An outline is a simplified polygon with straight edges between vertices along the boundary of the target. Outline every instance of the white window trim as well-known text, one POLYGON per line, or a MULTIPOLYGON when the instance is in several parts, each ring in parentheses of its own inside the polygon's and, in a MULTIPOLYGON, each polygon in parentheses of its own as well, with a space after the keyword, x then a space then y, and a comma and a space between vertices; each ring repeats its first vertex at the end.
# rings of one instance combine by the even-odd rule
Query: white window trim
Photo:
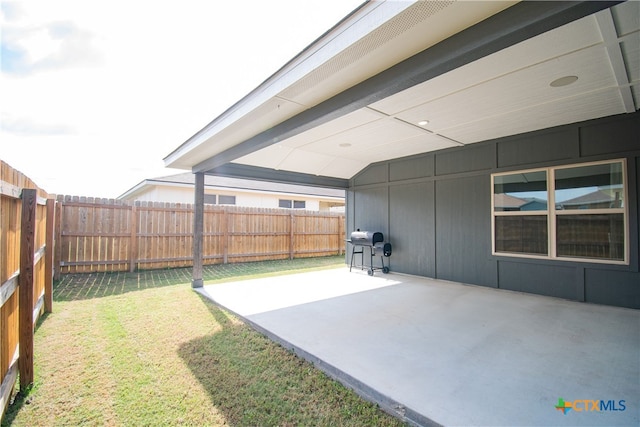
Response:
POLYGON ((491 174, 491 227, 492 255, 519 258, 551 260, 621 265, 629 265, 630 252, 629 243, 629 226, 627 168, 626 158, 601 161, 590 162, 521 170, 516 170, 491 174), (618 260, 578 257, 558 256, 556 248, 556 217, 564 215, 582 215, 585 214, 623 214, 624 232, 624 260, 618 260), (564 169, 611 163, 622 163, 622 176, 624 196, 624 206, 620 208, 568 210, 556 210, 555 197, 555 171, 564 169), (495 211, 495 177, 529 172, 546 172, 547 186, 547 209, 536 211, 495 211), (536 215, 547 216, 547 231, 548 235, 547 248, 547 255, 507 252, 496 252, 495 218, 502 216, 533 216, 536 215))

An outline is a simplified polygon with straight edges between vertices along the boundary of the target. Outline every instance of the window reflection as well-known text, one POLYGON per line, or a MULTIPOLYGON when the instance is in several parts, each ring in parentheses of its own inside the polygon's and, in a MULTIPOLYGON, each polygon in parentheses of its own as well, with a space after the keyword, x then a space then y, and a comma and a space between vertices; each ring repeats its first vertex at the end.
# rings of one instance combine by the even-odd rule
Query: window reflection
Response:
POLYGON ((555 170, 555 201, 557 210, 611 209, 624 207, 624 198, 622 168, 622 163, 611 163, 561 169, 555 170))
POLYGON ((552 167, 493 175, 493 196, 494 253, 518 255, 528 254, 561 259, 583 259, 606 260, 613 262, 626 262, 628 254, 624 177, 626 162, 619 160, 578 165, 552 167))
POLYGON ((494 211, 543 211, 547 209, 547 176, 546 171, 535 171, 496 176, 494 179, 494 211))
POLYGON ((557 256, 597 258, 602 259, 624 260, 624 219, 623 214, 611 214, 595 215, 563 215, 557 217, 557 256))
POLYGON ((543 215, 526 215, 522 216, 501 216, 495 218, 495 249, 499 252, 506 252, 547 255, 548 251, 547 216, 543 215))

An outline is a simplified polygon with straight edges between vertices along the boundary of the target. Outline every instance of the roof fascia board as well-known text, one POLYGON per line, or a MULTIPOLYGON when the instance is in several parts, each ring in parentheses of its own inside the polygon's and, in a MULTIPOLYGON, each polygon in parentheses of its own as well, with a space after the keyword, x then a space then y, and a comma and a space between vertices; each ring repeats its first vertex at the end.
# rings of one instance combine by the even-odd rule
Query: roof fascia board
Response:
POLYGON ((430 79, 543 33, 622 2, 618 1, 580 1, 576 2, 554 1, 527 1, 521 2, 421 52, 319 104, 229 149, 195 165, 192 172, 206 172, 217 168, 243 156, 262 149, 330 121, 430 79))
POLYGON ((302 185, 328 188, 347 189, 349 185, 349 181, 345 179, 299 173, 251 166, 228 163, 206 171, 205 174, 229 177, 259 180, 263 181, 302 185))
POLYGON ((143 180, 143 181, 139 183, 122 194, 116 198, 117 200, 124 199, 128 197, 132 197, 144 191, 149 182, 148 180, 143 180))

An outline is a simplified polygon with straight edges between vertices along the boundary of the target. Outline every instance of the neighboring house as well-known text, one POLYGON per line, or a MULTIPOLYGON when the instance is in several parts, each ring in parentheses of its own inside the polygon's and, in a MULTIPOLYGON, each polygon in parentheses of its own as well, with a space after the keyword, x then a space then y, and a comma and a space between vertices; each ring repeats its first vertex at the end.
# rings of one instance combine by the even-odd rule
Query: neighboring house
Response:
POLYGON ((622 207, 622 198, 620 192, 614 192, 602 190, 599 189, 593 192, 558 203, 558 209, 605 209, 622 207))
MULTIPOLYGON (((490 1, 458 2, 427 1, 366 1, 260 85, 164 158, 166 167, 186 169, 196 174, 196 197, 203 192, 202 176, 219 175, 346 189, 347 230, 381 231, 393 245, 392 271, 490 287, 602 304, 640 308, 639 234, 640 140, 640 1, 620 2, 490 1), (618 202, 556 209, 556 195, 588 193, 598 187, 617 194, 618 202), (537 198, 515 206, 505 197, 505 209, 494 208, 495 198, 506 194, 537 198)), ((203 284, 195 267, 193 286, 203 284)))
POLYGON ((500 211, 520 211, 523 205, 524 205, 528 202, 523 199, 503 193, 494 194, 494 209, 500 211))
MULTIPOLYGON (((205 180, 205 204, 232 205, 251 207, 304 209, 318 211, 344 212, 345 198, 345 190, 304 186, 292 184, 281 184, 235 178, 207 176, 205 180)), ((135 201, 149 201, 183 203, 194 203, 194 176, 191 172, 169 176, 150 179, 145 180, 118 197, 117 199, 135 201)))
POLYGON ((494 209, 497 211, 509 212, 507 211, 538 211, 547 207, 547 201, 537 198, 530 197, 520 198, 510 195, 502 193, 494 194, 494 209))

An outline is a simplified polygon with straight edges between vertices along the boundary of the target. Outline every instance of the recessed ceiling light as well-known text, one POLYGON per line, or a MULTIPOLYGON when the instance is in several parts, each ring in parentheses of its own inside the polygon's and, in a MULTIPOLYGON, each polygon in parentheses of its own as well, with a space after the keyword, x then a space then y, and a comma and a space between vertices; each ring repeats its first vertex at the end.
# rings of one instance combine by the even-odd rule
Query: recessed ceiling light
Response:
POLYGON ((340 143, 339 146, 340 147, 344 148, 349 147, 353 144, 350 143, 340 143))
POLYGON ((424 126, 430 123, 429 122, 428 120, 422 120, 418 122, 419 127, 420 126, 424 126))
POLYGON ((565 76, 552 81, 550 84, 551 87, 560 87, 569 85, 573 83, 578 80, 578 76, 565 76))

